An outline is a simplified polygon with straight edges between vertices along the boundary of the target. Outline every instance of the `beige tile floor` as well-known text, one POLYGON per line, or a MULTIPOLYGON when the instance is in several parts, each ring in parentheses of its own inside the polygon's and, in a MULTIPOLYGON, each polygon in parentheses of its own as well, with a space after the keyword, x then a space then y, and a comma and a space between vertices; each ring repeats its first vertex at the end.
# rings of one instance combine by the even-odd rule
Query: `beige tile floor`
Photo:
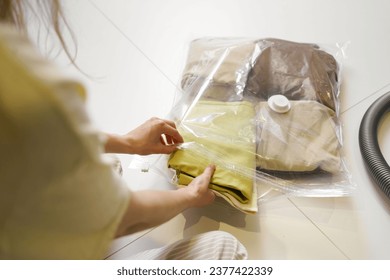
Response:
MULTIPOLYGON (((390 18, 388 14, 390 2, 383 0, 341 0, 316 1, 302 0, 291 1, 233 0, 114 0, 110 1, 98 0, 80 1, 68 0, 65 5, 69 21, 78 40, 78 65, 93 78, 82 76, 69 66, 69 71, 84 80, 89 91, 88 109, 97 125, 106 131, 120 133, 128 131, 152 116, 165 117, 172 106, 181 71, 184 66, 188 43, 193 39, 206 36, 224 37, 275 37, 296 41, 318 43, 333 46, 337 44, 347 45, 343 67, 341 107, 346 157, 357 190, 351 197, 337 198, 299 198, 280 196, 261 203, 258 215, 244 215, 231 209, 219 201, 203 209, 191 209, 159 227, 115 240, 107 255, 108 259, 125 259, 132 254, 145 249, 164 245, 190 235, 211 230, 224 230, 236 236, 248 249, 250 259, 390 259, 390 202, 377 188, 368 175, 361 157, 358 144, 358 131, 361 118, 371 103, 390 89, 390 18)), ((125 168, 134 160, 131 156, 120 156, 125 169, 124 178, 132 189, 155 188, 169 188, 166 178, 155 172, 142 173, 137 170, 125 168)), ((380 140, 384 155, 390 160, 390 117, 381 125, 380 140)), ((57 61, 65 65, 62 54, 57 61)))

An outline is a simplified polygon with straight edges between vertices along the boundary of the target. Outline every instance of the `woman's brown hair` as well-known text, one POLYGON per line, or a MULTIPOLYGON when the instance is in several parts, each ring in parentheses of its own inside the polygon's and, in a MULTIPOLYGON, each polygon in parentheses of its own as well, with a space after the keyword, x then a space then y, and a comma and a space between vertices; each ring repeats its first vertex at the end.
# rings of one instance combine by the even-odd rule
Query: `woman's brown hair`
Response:
MULTIPOLYGON (((39 29, 44 26, 48 35, 53 30, 67 56, 74 65, 75 63, 75 59, 77 52, 77 48, 75 48, 75 53, 72 55, 69 50, 62 33, 62 27, 66 27, 74 43, 75 42, 75 38, 64 16, 61 4, 59 0, 37 0, 33 1, 29 0, 0 0, 0 21, 16 26, 21 31, 27 34, 29 30, 28 21, 32 19, 31 17, 35 17, 39 24, 39 29)), ((38 33, 40 33, 40 29, 38 33)))

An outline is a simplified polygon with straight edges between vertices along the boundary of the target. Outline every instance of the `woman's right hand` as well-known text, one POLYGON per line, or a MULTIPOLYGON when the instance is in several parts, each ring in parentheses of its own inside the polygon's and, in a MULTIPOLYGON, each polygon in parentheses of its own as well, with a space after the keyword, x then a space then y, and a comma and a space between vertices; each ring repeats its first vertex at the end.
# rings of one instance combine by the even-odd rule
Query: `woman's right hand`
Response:
POLYGON ((200 207, 205 206, 212 203, 215 199, 215 195, 213 191, 208 187, 211 179, 216 169, 215 165, 209 165, 202 174, 193 179, 191 183, 186 187, 181 190, 189 192, 191 199, 191 207, 200 207))

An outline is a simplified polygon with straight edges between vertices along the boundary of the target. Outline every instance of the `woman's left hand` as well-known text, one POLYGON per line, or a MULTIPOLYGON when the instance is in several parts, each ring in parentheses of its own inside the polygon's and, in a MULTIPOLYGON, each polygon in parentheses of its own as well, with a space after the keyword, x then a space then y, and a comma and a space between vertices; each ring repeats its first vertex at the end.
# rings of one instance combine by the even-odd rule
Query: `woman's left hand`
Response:
POLYGON ((123 153, 144 155, 153 154, 167 154, 171 153, 177 149, 177 144, 182 143, 184 140, 178 131, 174 122, 169 120, 160 119, 155 117, 150 119, 135 129, 122 136, 112 135, 108 135, 108 140, 106 144, 106 152, 123 153))

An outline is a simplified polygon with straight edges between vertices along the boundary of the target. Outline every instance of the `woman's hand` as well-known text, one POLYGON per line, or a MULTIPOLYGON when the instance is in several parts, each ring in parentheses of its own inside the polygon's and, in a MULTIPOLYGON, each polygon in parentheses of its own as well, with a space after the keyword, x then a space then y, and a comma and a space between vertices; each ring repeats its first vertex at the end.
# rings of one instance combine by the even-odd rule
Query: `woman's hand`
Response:
POLYGON ((157 118, 151 118, 140 126, 126 134, 122 136, 116 135, 108 135, 108 140, 105 146, 106 152, 117 153, 123 153, 144 155, 153 154, 167 154, 171 153, 177 149, 177 144, 181 143, 184 141, 182 137, 179 133, 174 122, 169 120, 165 120, 157 118))
POLYGON ((205 169, 203 173, 194 179, 187 187, 183 187, 175 190, 147 190, 132 192, 129 199, 128 207, 117 230, 116 236, 121 236, 139 231, 159 225, 169 220, 183 211, 191 207, 201 207, 212 203, 215 199, 215 195, 208 187, 211 178, 215 170, 215 165, 210 165, 205 169))
POLYGON ((202 174, 193 179, 191 183, 186 187, 181 190, 189 192, 191 199, 191 207, 201 207, 212 203, 215 199, 215 195, 212 190, 208 188, 211 179, 215 171, 216 167, 213 165, 209 165, 202 174))

